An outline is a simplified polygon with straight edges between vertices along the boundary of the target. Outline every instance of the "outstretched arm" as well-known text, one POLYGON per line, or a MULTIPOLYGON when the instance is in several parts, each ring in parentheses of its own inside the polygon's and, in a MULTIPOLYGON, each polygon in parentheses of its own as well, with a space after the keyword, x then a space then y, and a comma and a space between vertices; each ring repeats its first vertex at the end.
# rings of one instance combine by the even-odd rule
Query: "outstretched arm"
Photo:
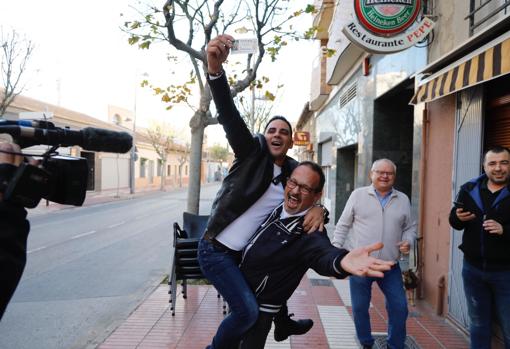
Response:
POLYGON ((382 249, 384 245, 380 242, 367 246, 365 246, 354 249, 344 256, 341 262, 341 267, 346 271, 354 275, 359 276, 380 277, 384 276, 383 272, 390 270, 394 263, 393 261, 386 261, 379 259, 370 256, 370 253, 382 249))

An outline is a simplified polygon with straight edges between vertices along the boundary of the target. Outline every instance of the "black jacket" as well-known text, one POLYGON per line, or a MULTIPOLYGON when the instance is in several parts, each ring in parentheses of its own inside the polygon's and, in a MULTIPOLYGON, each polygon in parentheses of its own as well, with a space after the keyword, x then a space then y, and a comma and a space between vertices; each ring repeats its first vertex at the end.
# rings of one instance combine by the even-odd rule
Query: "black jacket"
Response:
MULTIPOLYGON (((0 320, 17 286, 20 279, 26 263, 26 253, 27 239, 29 231, 29 223, 26 219, 27 212, 23 207, 0 200, 0 320)), ((10 176, 6 176, 6 172, 11 172, 16 168, 12 165, 0 164, 0 183, 10 180, 10 176)))
POLYGON ((481 197, 480 188, 483 182, 487 180, 487 176, 484 174, 479 177, 471 180, 462 186, 457 196, 456 201, 464 203, 464 210, 474 213, 476 217, 474 220, 463 222, 458 219, 455 207, 451 210, 449 218, 450 225, 455 229, 464 231, 462 238, 462 242, 459 247, 464 253, 464 257, 471 263, 481 268, 496 269, 510 269, 510 192, 508 186, 503 189, 490 208, 484 208, 481 197), (482 225, 484 216, 488 219, 492 219, 503 225, 503 235, 491 234, 485 231, 482 225))
MULTIPOLYGON (((208 81, 218 113, 218 119, 225 131, 227 139, 235 155, 235 159, 217 194, 212 206, 211 216, 209 220, 205 234, 211 237, 217 236, 220 232, 249 208, 262 196, 269 186, 273 178, 274 160, 270 153, 264 135, 258 134, 254 137, 250 132, 234 104, 225 74, 219 78, 208 81)), ((282 169, 281 182, 284 187, 286 179, 297 165, 296 161, 287 156, 282 169)))
POLYGON ((258 230, 243 252, 243 257, 240 267, 260 304, 266 304, 279 305, 285 303, 297 287, 306 271, 311 268, 322 275, 344 278, 350 275, 342 269, 340 264, 341 260, 349 251, 332 246, 326 232, 317 231, 310 234, 304 233, 302 225, 303 217, 290 217, 280 220, 280 214, 282 210, 283 204, 276 208, 258 230))

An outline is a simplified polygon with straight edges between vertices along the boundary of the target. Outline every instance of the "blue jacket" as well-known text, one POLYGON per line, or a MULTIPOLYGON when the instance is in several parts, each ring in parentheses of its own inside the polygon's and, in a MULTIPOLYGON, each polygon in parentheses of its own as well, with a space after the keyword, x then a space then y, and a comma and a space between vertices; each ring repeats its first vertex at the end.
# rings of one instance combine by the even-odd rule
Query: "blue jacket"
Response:
POLYGON ((494 202, 492 207, 484 208, 480 192, 481 185, 488 177, 485 174, 473 179, 462 185, 457 196, 456 201, 464 203, 464 210, 469 211, 475 214, 476 218, 470 221, 464 222, 460 221, 456 215, 456 211, 455 207, 451 209, 449 220, 451 226, 455 229, 464 231, 462 238, 462 242, 459 247, 464 253, 465 258, 471 263, 481 268, 486 268, 495 270, 506 269, 510 269, 510 192, 508 186, 504 188, 494 202), (483 227, 484 215, 486 219, 492 219, 503 225, 503 234, 499 235, 486 232, 483 227))
POLYGON ((283 219, 279 219, 283 204, 275 209, 257 231, 243 252, 243 257, 240 267, 243 272, 248 283, 253 290, 260 304, 268 304, 279 305, 284 303, 292 294, 299 284, 303 276, 310 267, 322 275, 344 278, 350 275, 342 269, 340 264, 341 260, 349 251, 334 247, 331 243, 326 232, 317 231, 310 234, 305 233, 302 226, 303 217, 290 217, 283 219))

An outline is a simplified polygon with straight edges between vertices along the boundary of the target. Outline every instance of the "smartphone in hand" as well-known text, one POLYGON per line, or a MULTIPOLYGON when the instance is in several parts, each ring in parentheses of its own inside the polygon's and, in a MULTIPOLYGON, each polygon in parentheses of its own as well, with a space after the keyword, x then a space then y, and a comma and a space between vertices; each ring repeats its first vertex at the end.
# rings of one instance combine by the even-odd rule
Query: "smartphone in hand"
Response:
POLYGON ((462 209, 463 211, 465 206, 463 202, 455 201, 453 203, 455 208, 458 209, 462 209))

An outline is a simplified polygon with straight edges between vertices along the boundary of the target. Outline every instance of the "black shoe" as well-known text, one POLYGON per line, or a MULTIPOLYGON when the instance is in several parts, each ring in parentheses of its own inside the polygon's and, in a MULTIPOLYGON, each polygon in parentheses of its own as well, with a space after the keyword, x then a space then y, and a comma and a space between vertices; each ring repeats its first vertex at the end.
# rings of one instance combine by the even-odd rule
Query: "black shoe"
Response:
POLYGON ((372 349, 373 347, 373 345, 363 345, 362 348, 365 349, 372 349))
POLYGON ((288 314, 288 315, 275 318, 274 322, 275 324, 274 337, 277 342, 283 341, 287 339, 291 335, 299 335, 304 334, 312 328, 313 324, 313 320, 309 319, 303 319, 295 321, 289 318, 295 314, 288 314))

